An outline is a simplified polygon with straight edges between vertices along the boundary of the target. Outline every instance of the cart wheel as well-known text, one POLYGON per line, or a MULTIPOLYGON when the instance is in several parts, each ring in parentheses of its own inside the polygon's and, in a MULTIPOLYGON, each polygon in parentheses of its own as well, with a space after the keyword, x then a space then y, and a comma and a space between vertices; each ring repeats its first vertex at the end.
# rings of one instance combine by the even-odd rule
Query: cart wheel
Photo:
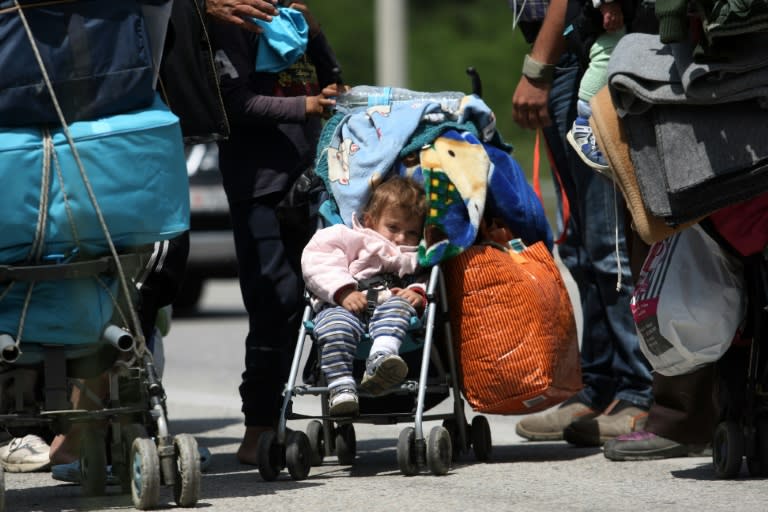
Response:
POLYGON ((286 452, 286 463, 289 473, 294 480, 305 480, 309 474, 311 465, 312 453, 308 436, 303 431, 295 431, 289 437, 287 441, 286 452))
POLYGON ((85 427, 82 432, 80 443, 80 461, 81 481, 82 491, 85 496, 99 496, 105 494, 107 472, 106 468, 107 464, 107 458, 104 431, 93 427, 85 427))
POLYGON ((146 429, 143 425, 136 423, 131 423, 120 426, 120 439, 123 461, 122 465, 113 468, 116 472, 123 493, 130 493, 132 483, 131 479, 132 465, 133 460, 131 451, 134 440, 138 438, 149 438, 146 429))
POLYGON ((310 446, 311 460, 311 466, 320 466, 323 462, 325 454, 325 449, 324 430, 322 422, 314 420, 307 425, 307 434, 310 446))
MULTIPOLYGON (((443 421, 442 426, 447 430, 450 436, 452 445, 452 462, 459 460, 462 454, 468 450, 467 439, 462 443, 461 435, 458 423, 455 418, 449 418, 444 420, 443 421)), ((469 428, 464 432, 468 432, 469 428)))
POLYGON ((147 510, 158 506, 160 495, 160 475, 159 460, 156 446, 152 440, 147 438, 138 438, 133 441, 131 452, 131 491, 134 508, 141 510, 147 510))
POLYGON ((768 419, 761 419, 757 421, 755 437, 756 447, 756 453, 751 457, 747 457, 747 467, 750 475, 754 477, 764 477, 768 476, 768 419))
POLYGON ((470 430, 471 434, 472 444, 476 459, 482 462, 489 460, 492 449, 491 433, 489 424, 486 418, 482 415, 478 415, 473 418, 470 430))
POLYGON ((283 455, 284 446, 282 447, 278 444, 276 433, 272 431, 267 431, 260 435, 257 447, 258 463, 259 472, 263 480, 268 481, 274 481, 278 476, 281 470, 284 466, 283 455))
POLYGON ((433 474, 438 476, 447 474, 450 468, 450 464, 453 452, 452 447, 451 438, 448 430, 441 426, 436 426, 431 429, 429 436, 426 453, 428 467, 433 474))
POLYGON ((196 439, 192 435, 186 434, 180 434, 174 437, 174 442, 176 469, 173 490, 175 503, 181 507, 195 507, 200 495, 201 479, 200 456, 196 439))
POLYGON ((349 423, 338 426, 335 441, 336 453, 339 465, 353 465, 356 455, 356 436, 353 424, 349 423))
POLYGON ((418 471, 418 466, 416 458, 415 431, 414 427, 406 427, 401 432, 398 439, 397 448, 397 459, 400 470, 403 475, 408 476, 415 475, 418 471))
POLYGON ((721 422, 716 428, 713 441, 713 462, 716 475, 720 478, 732 478, 737 476, 741 468, 744 451, 744 439, 743 434, 738 423, 732 420, 721 422))

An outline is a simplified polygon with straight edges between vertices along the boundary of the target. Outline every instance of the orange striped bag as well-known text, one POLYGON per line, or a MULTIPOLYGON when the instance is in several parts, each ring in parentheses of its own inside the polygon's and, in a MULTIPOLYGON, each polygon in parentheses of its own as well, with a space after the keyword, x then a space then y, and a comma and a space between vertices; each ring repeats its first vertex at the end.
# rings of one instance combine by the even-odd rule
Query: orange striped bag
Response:
POLYGON ((553 257, 541 241, 518 252, 492 242, 473 246, 442 264, 447 287, 450 323, 459 366, 461 390, 474 411, 495 414, 526 414, 542 410, 566 400, 582 388, 576 324, 569 295, 553 257))

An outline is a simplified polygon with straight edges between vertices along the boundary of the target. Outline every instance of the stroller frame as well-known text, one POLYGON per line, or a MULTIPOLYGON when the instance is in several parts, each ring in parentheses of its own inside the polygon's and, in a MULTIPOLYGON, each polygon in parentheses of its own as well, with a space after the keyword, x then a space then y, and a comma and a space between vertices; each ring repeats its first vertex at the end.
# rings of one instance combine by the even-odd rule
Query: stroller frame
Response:
POLYGON ((309 304, 305 308, 288 379, 283 394, 283 403, 276 432, 266 432, 260 436, 258 448, 258 468, 263 480, 274 481, 285 466, 293 480, 307 479, 311 466, 320 466, 325 456, 335 454, 342 465, 352 465, 356 455, 356 440, 353 423, 390 424, 413 421, 413 425, 402 429, 397 442, 397 461, 402 474, 416 475, 425 466, 435 475, 444 475, 449 471, 451 462, 472 446, 477 460, 487 460, 491 451, 491 437, 489 425, 485 417, 480 415, 474 417, 471 425, 467 424, 459 384, 458 370, 447 315, 446 288, 439 265, 434 265, 431 270, 426 292, 427 304, 423 317, 424 334, 418 381, 408 380, 386 393, 416 394, 415 409, 412 413, 374 414, 362 414, 354 417, 330 417, 327 399, 329 387, 298 384, 300 366, 307 340, 314 344, 311 334, 312 326, 312 309, 309 304), (448 393, 452 395, 453 413, 425 414, 427 393, 448 393), (322 397, 320 416, 296 413, 293 409, 293 398, 302 395, 318 395, 322 397), (444 316, 444 339, 449 368, 446 372, 434 342, 435 330, 438 313, 444 316), (287 429, 287 420, 309 419, 307 433, 287 429), (432 420, 443 420, 442 424, 431 429, 429 436, 425 436, 423 422, 432 420), (428 375, 430 362, 434 363, 439 375, 429 382, 428 375))
POLYGON ((743 458, 746 458, 748 472, 752 477, 768 477, 768 249, 760 253, 744 259, 744 269, 749 309, 748 316, 752 323, 752 340, 749 346, 746 368, 731 369, 723 368, 723 373, 729 378, 736 377, 733 382, 725 382, 725 392, 720 394, 728 407, 716 428, 713 437, 713 464, 716 475, 720 478, 736 478, 741 470, 743 458))
MULTIPOLYGON (((198 447, 195 438, 187 434, 170 436, 166 414, 166 396, 152 358, 141 334, 110 324, 99 342, 84 346, 74 345, 40 344, 41 355, 23 364, 14 364, 19 354, 18 346, 10 335, 0 334, 0 425, 11 431, 46 427, 54 434, 66 433, 73 424, 83 424, 79 458, 83 493, 88 496, 104 495, 107 479, 107 449, 123 492, 131 493, 134 506, 142 511, 159 505, 161 484, 173 486, 175 503, 184 507, 194 506, 199 499, 201 475, 198 447), (72 379, 93 377, 106 371, 108 375, 108 396, 103 400, 72 379), (72 409, 69 398, 70 382, 102 407, 95 410, 72 409)), ((19 266, 0 265, 0 284, 19 282, 31 283, 48 280, 78 279, 128 273, 134 275, 141 271, 148 258, 147 251, 139 248, 134 252, 69 263, 19 266)), ((122 307, 133 308, 134 298, 120 293, 113 299, 117 312, 122 307)), ((4 483, 0 495, 0 511, 4 510, 4 483)), ((0 482, 5 477, 0 466, 0 482)))

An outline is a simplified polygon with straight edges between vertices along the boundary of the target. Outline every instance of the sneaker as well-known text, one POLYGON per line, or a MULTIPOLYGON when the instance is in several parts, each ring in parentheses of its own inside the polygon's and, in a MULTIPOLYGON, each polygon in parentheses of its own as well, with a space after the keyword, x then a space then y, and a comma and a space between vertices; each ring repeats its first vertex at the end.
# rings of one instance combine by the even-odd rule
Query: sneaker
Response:
POLYGON ((0 463, 5 471, 12 473, 22 473, 46 470, 50 464, 49 454, 50 450, 50 446, 39 436, 30 434, 20 438, 12 438, 8 444, 0 448, 0 463))
POLYGON ((578 116, 574 122, 571 129, 565 136, 578 155, 587 165, 596 170, 604 172, 610 169, 601 150, 598 147, 592 129, 589 124, 588 117, 578 116))
POLYGON ((622 435, 641 430, 645 427, 648 415, 648 411, 624 400, 614 400, 602 414, 590 419, 581 419, 570 424, 563 432, 564 439, 569 443, 580 446, 601 446, 607 441, 622 435))
POLYGON ((711 448, 707 445, 690 445, 682 444, 646 431, 641 430, 618 436, 614 439, 606 441, 604 447, 604 454, 607 459, 618 461, 655 460, 693 456, 707 456, 707 452, 711 452, 711 448))
POLYGON ((359 406, 357 392, 353 387, 347 386, 338 386, 330 390, 329 395, 329 414, 332 416, 356 416, 359 412, 359 406))
POLYGON ((516 426, 516 434, 531 441, 554 441, 563 439, 563 430, 575 420, 584 419, 590 419, 595 417, 600 413, 578 400, 575 396, 556 407, 542 413, 528 416, 519 421, 516 426))
POLYGON ((381 352, 376 352, 368 357, 366 363, 366 369, 361 382, 360 389, 375 395, 382 394, 394 386, 403 382, 407 376, 408 368, 404 360, 396 354, 381 352))

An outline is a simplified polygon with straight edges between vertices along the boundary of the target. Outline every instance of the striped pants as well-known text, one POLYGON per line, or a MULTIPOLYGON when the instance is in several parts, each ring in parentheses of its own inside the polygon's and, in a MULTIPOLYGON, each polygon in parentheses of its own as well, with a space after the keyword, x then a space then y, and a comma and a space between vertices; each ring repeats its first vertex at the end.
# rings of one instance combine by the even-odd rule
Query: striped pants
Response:
MULTIPOLYGON (((329 383, 345 377, 352 378, 353 363, 358 344, 365 330, 365 326, 358 316, 342 307, 336 306, 321 310, 315 317, 314 333, 317 342, 321 347, 321 368, 329 383)), ((412 317, 416 314, 415 310, 403 297, 393 296, 377 307, 369 320, 368 331, 372 339, 382 336, 392 336, 403 342, 412 317)))

